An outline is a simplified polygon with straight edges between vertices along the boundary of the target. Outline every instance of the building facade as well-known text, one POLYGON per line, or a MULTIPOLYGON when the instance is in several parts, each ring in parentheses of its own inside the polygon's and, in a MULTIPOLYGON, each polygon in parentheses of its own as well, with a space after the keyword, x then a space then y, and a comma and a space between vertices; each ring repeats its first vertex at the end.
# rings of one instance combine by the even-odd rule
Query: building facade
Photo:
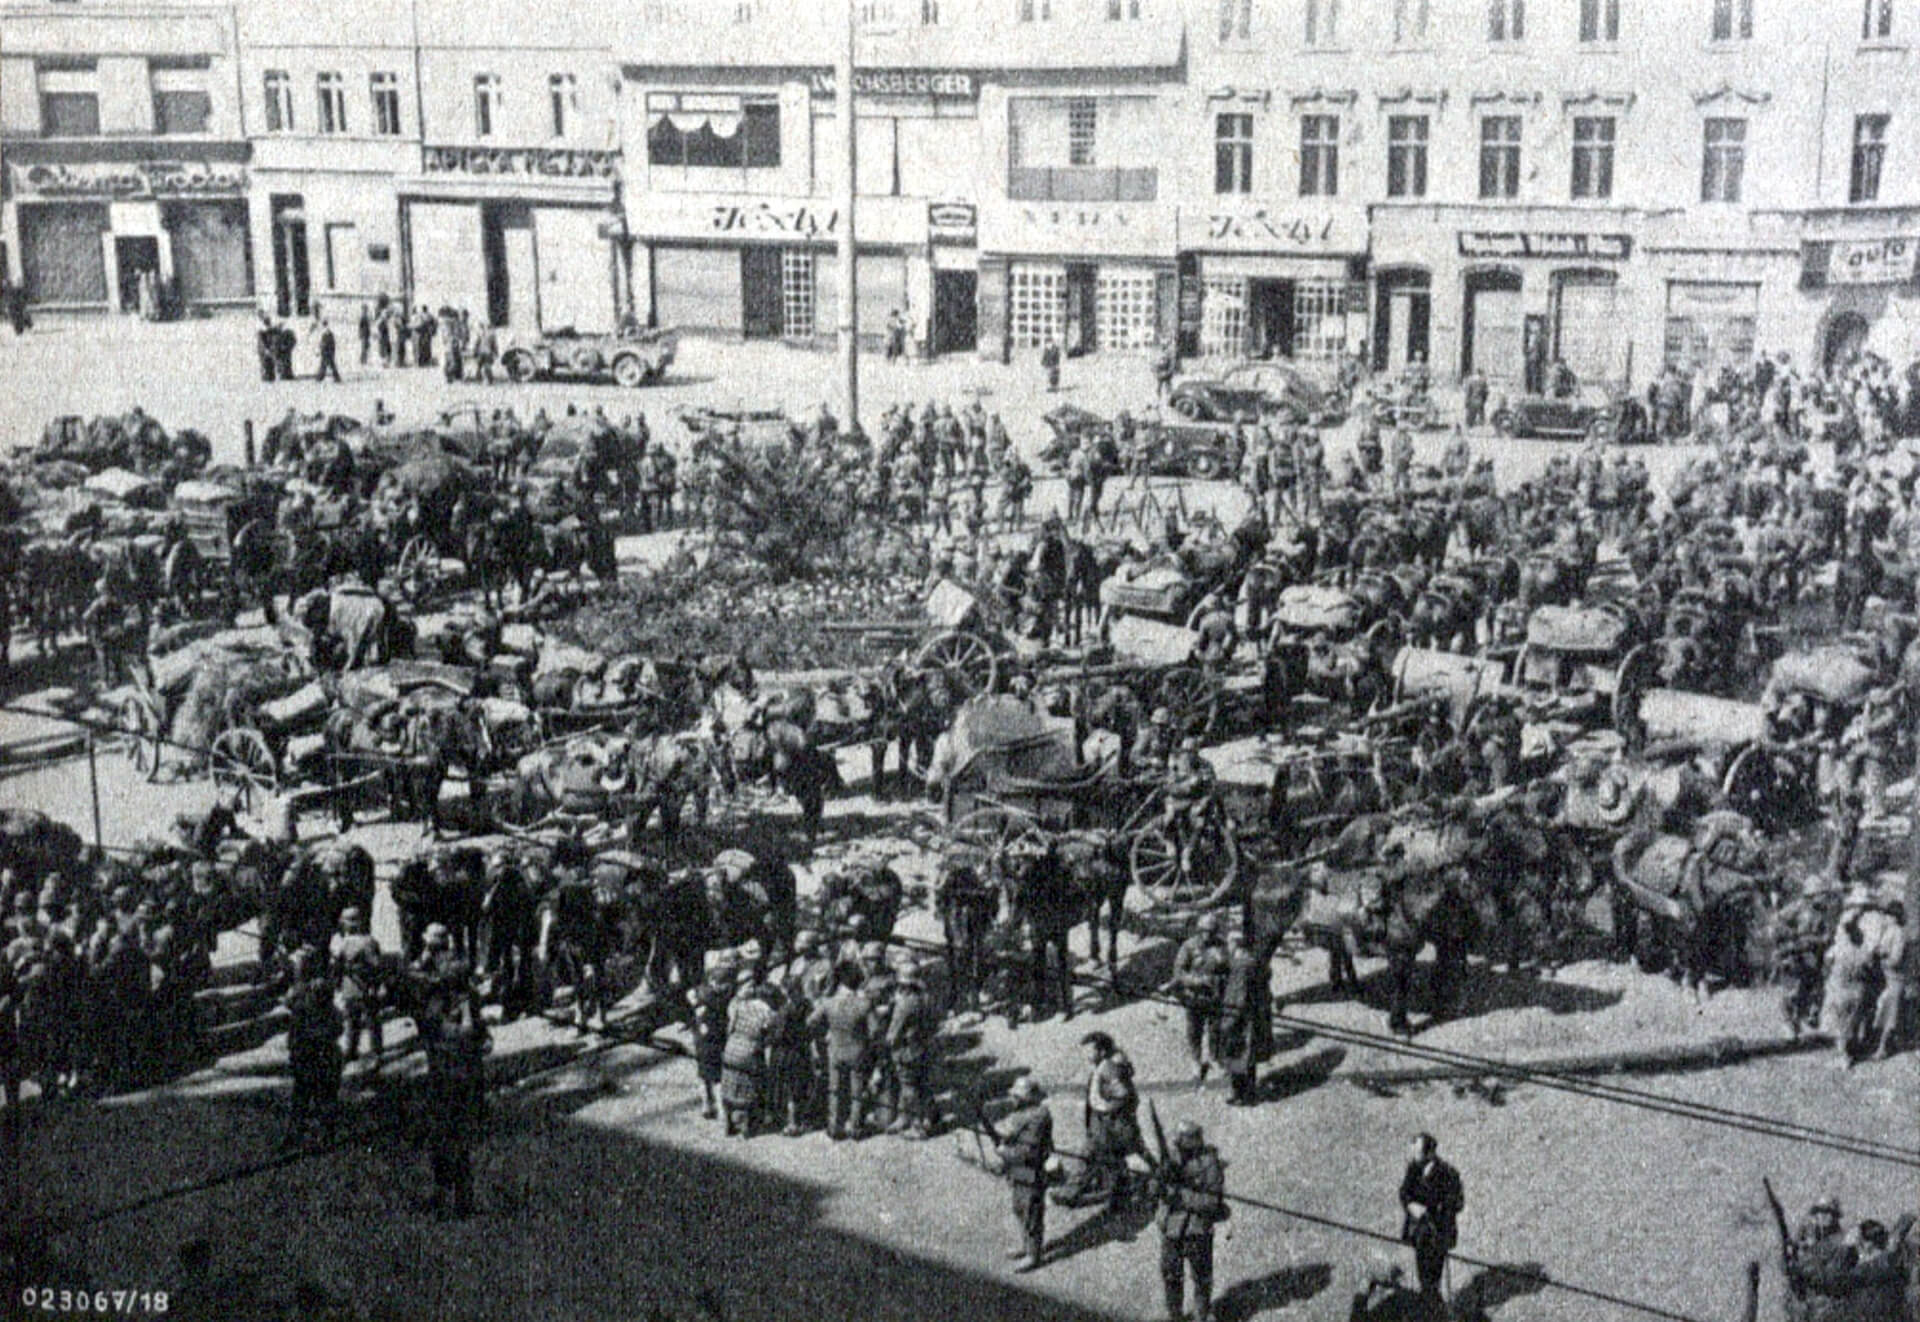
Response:
POLYGON ((239 103, 232 13, 225 6, 149 3, 106 10, 70 5, 0 6, 0 279, 23 288, 30 303, 43 312, 145 311, 148 315, 247 304, 253 289, 253 252, 247 226, 250 148, 239 103))

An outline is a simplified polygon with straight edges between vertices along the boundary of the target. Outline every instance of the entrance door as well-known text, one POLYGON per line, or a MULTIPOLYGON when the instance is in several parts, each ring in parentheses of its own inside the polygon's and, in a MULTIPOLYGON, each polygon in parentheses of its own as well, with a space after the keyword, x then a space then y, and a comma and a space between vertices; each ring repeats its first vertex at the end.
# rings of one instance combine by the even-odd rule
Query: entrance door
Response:
POLYGON ((971 351, 977 346, 977 272, 962 270, 936 270, 934 274, 934 298, 931 352, 935 354, 971 351))
POLYGON ((610 246, 598 233, 602 214, 588 208, 536 208, 533 213, 539 281, 539 317, 545 330, 571 328, 583 333, 605 333, 615 330, 614 297, 610 246))
POLYGON ((1470 273, 1467 278, 1463 335, 1463 366, 1469 370, 1477 368, 1491 380, 1512 387, 1522 385, 1525 378, 1523 348, 1524 322, 1518 272, 1501 270, 1470 273))
POLYGON ((1254 279, 1249 281, 1249 328, 1250 350, 1253 356, 1263 358, 1291 355, 1294 335, 1294 293, 1292 281, 1277 279, 1254 279))
POLYGON ((119 302, 122 311, 135 312, 140 311, 140 290, 143 277, 150 275, 156 283, 160 277, 159 240, 153 236, 116 236, 114 242, 119 302))
POLYGON ((539 274, 531 209, 524 205, 511 203, 485 205, 482 217, 482 250, 485 269, 487 317, 491 325, 533 335, 540 325, 539 274))
POLYGON ((1085 354, 1096 348, 1097 268, 1091 264, 1069 264, 1066 268, 1066 292, 1064 350, 1067 355, 1085 354))
POLYGON ((302 200, 299 195, 274 195, 271 200, 276 304, 278 316, 306 316, 310 310, 310 284, 306 227, 302 200))
POLYGON ((1851 311, 1844 311, 1834 316, 1830 322, 1825 337, 1823 349, 1823 366, 1828 372, 1844 367, 1864 348, 1870 328, 1863 316, 1851 311))
POLYGON ((1625 365, 1619 356, 1627 338, 1618 331, 1617 284, 1611 272, 1567 273, 1558 278, 1555 333, 1556 355, 1583 382, 1611 382, 1625 377, 1625 365))
POLYGON ((741 248, 741 267, 743 314, 742 331, 747 338, 779 338, 782 332, 782 250, 772 245, 751 245, 741 248))
POLYGON ((1417 356, 1423 363, 1430 360, 1429 330, 1431 305, 1430 278, 1425 271, 1381 272, 1378 278, 1372 348, 1373 370, 1398 374, 1417 356))

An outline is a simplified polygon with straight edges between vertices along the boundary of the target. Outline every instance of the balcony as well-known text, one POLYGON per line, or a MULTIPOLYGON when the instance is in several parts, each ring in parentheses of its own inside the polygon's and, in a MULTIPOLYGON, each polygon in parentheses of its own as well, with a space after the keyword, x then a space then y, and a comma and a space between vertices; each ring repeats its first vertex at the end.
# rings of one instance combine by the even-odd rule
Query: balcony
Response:
POLYGON ((1157 167, 1009 167, 1006 196, 1013 201, 1098 202, 1151 202, 1157 200, 1157 167))

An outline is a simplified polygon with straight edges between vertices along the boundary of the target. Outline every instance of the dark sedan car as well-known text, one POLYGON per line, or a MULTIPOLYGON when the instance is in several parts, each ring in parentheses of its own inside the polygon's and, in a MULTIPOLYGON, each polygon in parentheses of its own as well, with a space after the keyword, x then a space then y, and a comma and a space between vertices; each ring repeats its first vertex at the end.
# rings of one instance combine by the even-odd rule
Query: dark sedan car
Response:
POLYGON ((1237 363, 1218 373, 1186 377, 1173 385, 1170 404, 1174 411, 1190 421, 1231 422, 1243 413, 1256 418, 1283 415, 1290 421, 1303 422, 1315 417, 1342 413, 1337 395, 1296 366, 1284 361, 1237 363))
POLYGON ((1617 400, 1597 388, 1589 388, 1566 398, 1523 396, 1512 399, 1494 412, 1491 422, 1500 435, 1519 437, 1613 439, 1616 424, 1617 400))

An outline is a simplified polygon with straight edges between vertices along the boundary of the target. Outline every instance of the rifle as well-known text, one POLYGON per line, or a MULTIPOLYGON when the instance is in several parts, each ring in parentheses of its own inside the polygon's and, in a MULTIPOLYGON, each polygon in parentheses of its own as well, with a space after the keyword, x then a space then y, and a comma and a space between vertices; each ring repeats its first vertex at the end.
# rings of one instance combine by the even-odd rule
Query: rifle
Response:
POLYGON ((1796 1254, 1784 1209, 1768 1178, 1763 1176, 1763 1188, 1775 1222, 1780 1243, 1782 1268, 1790 1289, 1796 1298, 1803 1298, 1805 1292, 1797 1274, 1792 1269, 1796 1254))
POLYGON ((994 1141, 997 1148, 1003 1140, 988 1118, 979 1099, 972 1090, 963 1087, 956 1090, 956 1095, 963 1108, 961 1117, 966 1127, 973 1137, 975 1152, 971 1158, 967 1155, 963 1146, 956 1144, 954 1156, 963 1163, 977 1168, 991 1175, 1000 1175, 998 1156, 989 1158, 982 1141, 982 1133, 994 1141))
POLYGON ((1162 1124, 1152 1100, 1148 1099, 1147 1108, 1155 1142, 1155 1152, 1148 1156, 1159 1196, 1165 1199, 1171 1191, 1175 1168, 1162 1124))

